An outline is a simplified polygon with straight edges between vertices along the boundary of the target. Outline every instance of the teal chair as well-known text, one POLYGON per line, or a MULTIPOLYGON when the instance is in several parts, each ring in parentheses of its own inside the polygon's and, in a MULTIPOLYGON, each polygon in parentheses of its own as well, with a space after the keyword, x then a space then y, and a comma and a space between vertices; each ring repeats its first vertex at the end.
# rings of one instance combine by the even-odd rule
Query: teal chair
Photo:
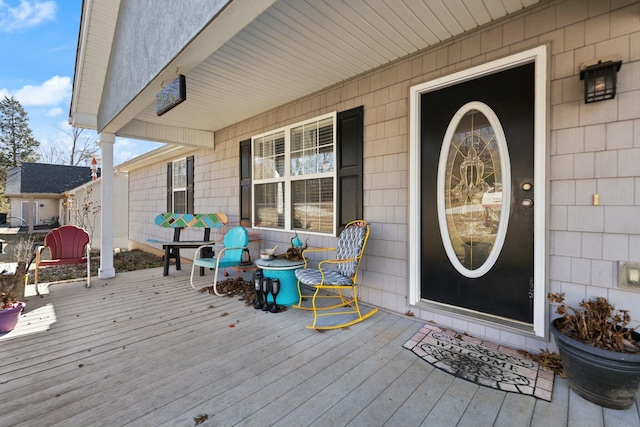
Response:
POLYGON ((219 269, 241 265, 243 254, 247 248, 249 240, 249 236, 247 230, 241 226, 236 226, 227 232, 223 241, 223 245, 217 244, 204 245, 197 248, 193 260, 190 281, 191 287, 198 290, 193 282, 195 269, 197 267, 202 267, 211 269, 215 269, 213 285, 214 293, 219 296, 225 296, 218 292, 216 287, 219 269), (211 248, 214 252, 217 251, 217 256, 211 257, 202 257, 202 252, 204 248, 211 248))

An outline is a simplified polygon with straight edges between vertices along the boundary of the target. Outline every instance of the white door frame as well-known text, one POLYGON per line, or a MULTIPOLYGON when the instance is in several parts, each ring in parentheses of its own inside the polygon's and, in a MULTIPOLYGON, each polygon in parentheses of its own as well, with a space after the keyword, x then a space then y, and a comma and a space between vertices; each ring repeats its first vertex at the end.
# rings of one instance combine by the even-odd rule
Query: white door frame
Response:
POLYGON ((546 301, 547 287, 547 242, 546 215, 548 203, 547 196, 547 152, 546 148, 548 136, 547 126, 548 118, 548 49, 546 44, 538 47, 417 85, 410 88, 409 139, 409 236, 416 236, 409 240, 409 304, 418 306, 422 302, 421 295, 421 221, 420 201, 422 197, 420 181, 421 164, 420 133, 420 98, 422 94, 527 63, 535 63, 534 147, 534 185, 537 203, 534 204, 534 313, 532 333, 539 337, 548 337, 548 305, 546 301))

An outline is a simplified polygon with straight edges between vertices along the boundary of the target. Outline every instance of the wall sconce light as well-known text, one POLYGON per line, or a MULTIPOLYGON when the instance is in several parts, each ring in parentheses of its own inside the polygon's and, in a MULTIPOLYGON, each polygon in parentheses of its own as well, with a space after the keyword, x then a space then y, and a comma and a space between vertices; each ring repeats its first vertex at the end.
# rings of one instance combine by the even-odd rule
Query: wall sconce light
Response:
POLYGON ((614 61, 610 60, 605 62, 600 61, 596 64, 584 67, 580 70, 580 79, 584 81, 584 99, 585 103, 589 103, 601 101, 614 98, 616 93, 617 81, 617 72, 620 70, 622 61, 614 61))

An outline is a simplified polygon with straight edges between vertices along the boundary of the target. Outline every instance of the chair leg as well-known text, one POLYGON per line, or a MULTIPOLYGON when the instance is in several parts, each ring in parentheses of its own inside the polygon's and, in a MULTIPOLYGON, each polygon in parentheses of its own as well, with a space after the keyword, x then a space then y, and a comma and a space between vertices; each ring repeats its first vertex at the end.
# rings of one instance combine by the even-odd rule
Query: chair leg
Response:
POLYGON ((197 290, 199 289, 194 286, 193 277, 194 279, 194 275, 196 264, 194 263, 196 262, 192 263, 192 266, 190 278, 190 284, 193 289, 197 290))
MULTIPOLYGON (((215 295, 220 296, 225 296, 225 295, 218 292, 217 287, 217 282, 218 268, 216 267, 214 274, 213 288, 215 295)), ((193 289, 198 290, 199 290, 194 284, 193 280, 196 266, 195 262, 194 264, 193 262, 190 277, 190 284, 193 289)))
POLYGON ((87 256, 87 279, 86 288, 90 288, 91 286, 91 276, 90 261, 90 257, 88 253, 87 256))
POLYGON ((36 268, 34 270, 34 284, 37 296, 40 296, 38 285, 38 272, 39 268, 37 265, 36 268))
MULTIPOLYGON (((336 289, 338 294, 333 297, 339 298, 344 305, 342 306, 351 308, 347 311, 328 311, 322 312, 326 307, 317 308, 316 303, 316 298, 324 298, 317 295, 322 288, 318 286, 312 298, 312 308, 314 312, 314 319, 312 325, 307 326, 308 329, 325 330, 345 328, 360 322, 370 317, 378 311, 377 307, 372 309, 367 313, 362 315, 358 302, 357 287, 355 286, 352 287, 352 298, 345 298, 342 294, 342 289, 338 288, 336 289), (323 326, 317 326, 317 320, 319 316, 347 315, 354 314, 358 317, 350 321, 338 324, 323 326)), ((330 308, 339 308, 341 305, 335 305, 330 308)))
POLYGON ((213 288, 215 295, 220 296, 225 296, 225 295, 218 292, 217 287, 217 282, 219 270, 217 266, 214 272, 214 275, 213 288))
POLYGON ((308 298, 310 296, 308 295, 303 295, 301 290, 302 284, 300 280, 298 280, 297 283, 297 289, 299 297, 299 300, 297 304, 292 305, 293 308, 296 308, 304 310, 312 310, 312 307, 304 306, 302 304, 304 298, 308 298))
POLYGON ((316 289, 312 297, 312 308, 314 316, 313 324, 308 328, 315 329, 316 329, 317 320, 318 316, 318 311, 316 305, 316 298, 320 290, 320 287, 316 287, 316 289))

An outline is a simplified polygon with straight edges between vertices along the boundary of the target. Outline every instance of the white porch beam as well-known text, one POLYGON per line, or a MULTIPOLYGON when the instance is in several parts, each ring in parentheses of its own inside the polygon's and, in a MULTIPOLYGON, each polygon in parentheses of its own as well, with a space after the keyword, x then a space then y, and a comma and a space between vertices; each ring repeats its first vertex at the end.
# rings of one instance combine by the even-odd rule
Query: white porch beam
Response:
POLYGON ((152 123, 138 120, 132 120, 117 132, 118 137, 123 137, 161 142, 172 144, 176 144, 209 148, 214 148, 214 132, 152 123))

